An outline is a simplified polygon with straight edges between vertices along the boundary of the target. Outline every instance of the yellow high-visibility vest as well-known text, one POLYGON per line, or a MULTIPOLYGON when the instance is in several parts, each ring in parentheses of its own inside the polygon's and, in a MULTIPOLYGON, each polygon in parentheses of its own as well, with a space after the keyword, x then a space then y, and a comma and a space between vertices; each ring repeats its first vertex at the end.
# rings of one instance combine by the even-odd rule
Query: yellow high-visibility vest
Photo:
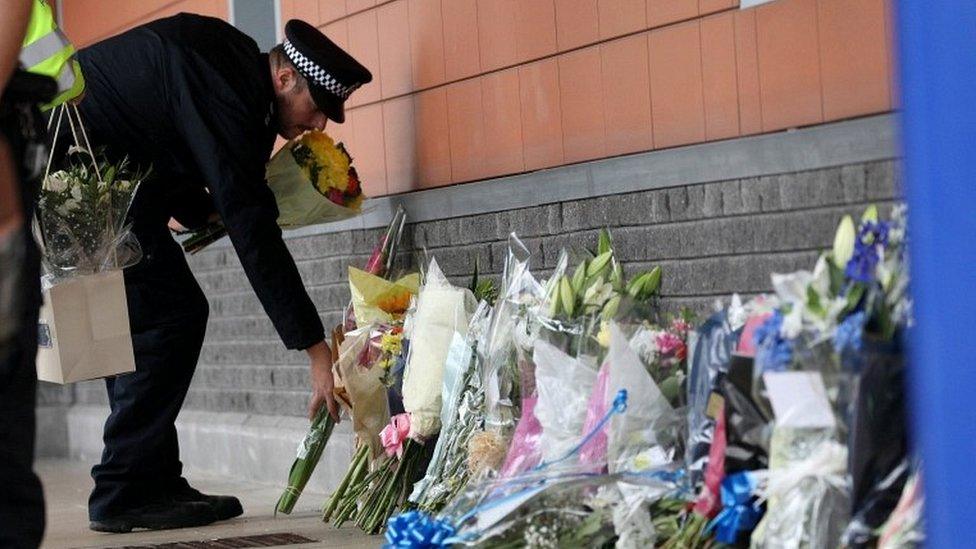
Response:
POLYGON ((46 110, 78 97, 83 93, 85 85, 80 66, 75 58, 75 48, 57 26, 52 10, 45 0, 34 0, 30 20, 19 58, 20 63, 27 71, 53 78, 58 82, 58 94, 50 104, 42 106, 42 110, 46 110))

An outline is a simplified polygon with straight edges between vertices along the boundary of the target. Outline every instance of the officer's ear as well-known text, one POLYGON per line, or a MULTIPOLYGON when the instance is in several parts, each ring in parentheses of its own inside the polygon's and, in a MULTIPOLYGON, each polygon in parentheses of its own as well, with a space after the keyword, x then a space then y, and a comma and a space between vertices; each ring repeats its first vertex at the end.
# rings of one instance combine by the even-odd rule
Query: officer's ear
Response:
POLYGON ((304 81, 302 77, 292 65, 285 63, 274 68, 272 77, 276 93, 280 95, 288 94, 300 90, 304 81))

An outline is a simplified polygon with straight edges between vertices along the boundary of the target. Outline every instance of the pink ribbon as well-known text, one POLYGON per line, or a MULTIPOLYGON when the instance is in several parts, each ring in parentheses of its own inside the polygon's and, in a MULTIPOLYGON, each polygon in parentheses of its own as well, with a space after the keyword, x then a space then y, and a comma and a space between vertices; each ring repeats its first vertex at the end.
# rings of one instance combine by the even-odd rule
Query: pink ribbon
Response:
POLYGON ((387 455, 401 457, 403 452, 403 446, 408 437, 410 430, 410 419, 408 413, 403 413, 392 417, 390 423, 380 432, 380 439, 387 455))

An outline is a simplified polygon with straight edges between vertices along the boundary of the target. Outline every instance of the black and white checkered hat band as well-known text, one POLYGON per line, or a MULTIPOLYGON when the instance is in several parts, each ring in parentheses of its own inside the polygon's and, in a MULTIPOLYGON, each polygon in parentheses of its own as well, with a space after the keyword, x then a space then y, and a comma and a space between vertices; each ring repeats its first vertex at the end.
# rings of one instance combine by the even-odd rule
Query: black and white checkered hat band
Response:
POLYGON ((346 99, 361 85, 357 83, 351 86, 345 86, 338 81, 321 67, 306 57, 293 46, 290 41, 284 40, 283 46, 286 53, 291 61, 305 77, 311 80, 317 85, 324 87, 337 96, 343 99, 346 99))

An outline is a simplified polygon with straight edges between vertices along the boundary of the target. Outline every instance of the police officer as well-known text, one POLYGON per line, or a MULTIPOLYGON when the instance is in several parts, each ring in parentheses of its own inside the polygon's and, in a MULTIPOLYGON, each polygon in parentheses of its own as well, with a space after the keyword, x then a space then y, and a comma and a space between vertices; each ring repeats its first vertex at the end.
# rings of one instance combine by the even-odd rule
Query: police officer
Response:
POLYGON ((50 107, 79 96, 84 87, 71 44, 57 30, 50 7, 42 0, 3 2, 3 15, 0 19, 0 89, 4 90, 0 104, 0 488, 0 547, 38 547, 44 530, 44 502, 39 480, 32 471, 35 419, 37 319, 40 302, 40 255, 28 228, 46 158, 45 127, 37 105, 44 104, 50 107), (24 68, 11 75, 18 63, 24 68))
POLYGON ((93 146, 105 146, 110 157, 126 155, 136 166, 152 166, 154 176, 138 190, 130 213, 134 232, 144 251, 143 261, 124 272, 137 371, 106 381, 112 411, 105 425, 103 459, 92 470, 95 486, 88 503, 92 530, 124 533, 135 527, 164 528, 198 525, 241 515, 240 501, 230 496, 207 496, 190 487, 183 477, 174 422, 184 400, 203 344, 208 312, 207 301, 167 227, 171 216, 188 228, 202 225, 213 212, 221 218, 250 282, 286 347, 308 352, 313 393, 309 408, 310 417, 324 404, 336 416, 330 353, 319 318, 276 223, 277 207, 263 174, 277 135, 292 139, 307 130, 324 128, 328 119, 341 123, 344 119, 344 102, 355 89, 372 79, 370 72, 311 25, 295 20, 287 22, 284 42, 266 54, 259 51, 254 41, 224 21, 186 13, 148 23, 79 51, 87 92, 79 108, 93 146))

